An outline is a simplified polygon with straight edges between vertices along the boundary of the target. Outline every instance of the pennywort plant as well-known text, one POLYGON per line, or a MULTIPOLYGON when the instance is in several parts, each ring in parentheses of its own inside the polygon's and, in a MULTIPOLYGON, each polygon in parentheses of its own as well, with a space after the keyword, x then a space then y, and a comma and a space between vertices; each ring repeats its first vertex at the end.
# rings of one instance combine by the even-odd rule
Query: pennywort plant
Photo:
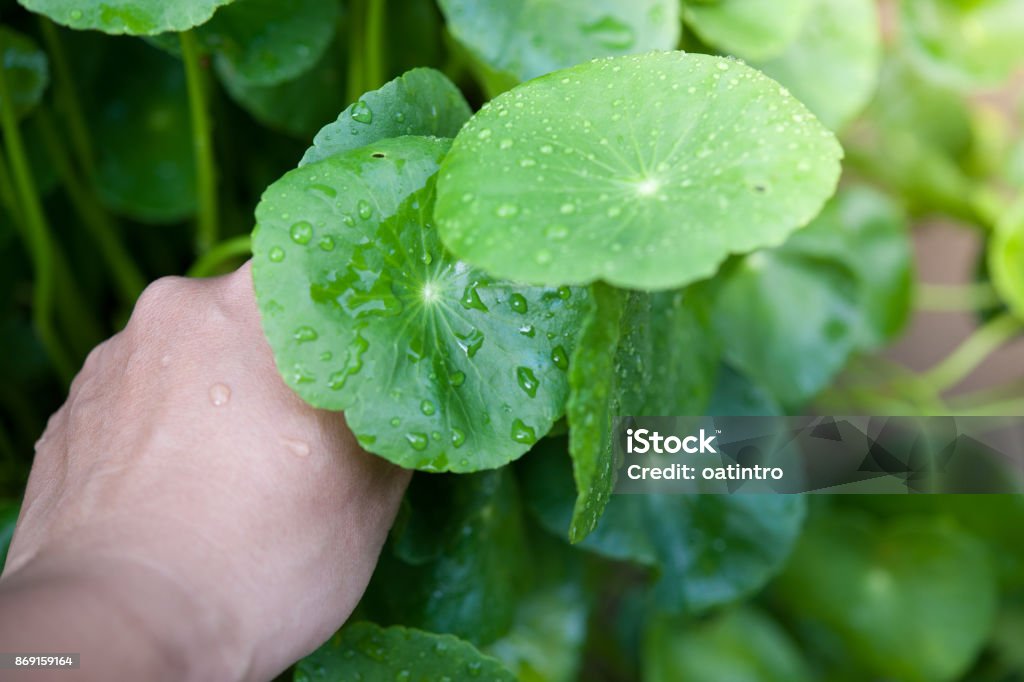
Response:
MULTIPOLYGON (((283 380, 312 406, 341 412, 364 449, 417 472, 373 580, 351 624, 285 675, 298 680, 764 680, 859 679, 1001 681, 1020 656, 991 629, 995 615, 1020 623, 1024 564, 1020 498, 815 501, 789 496, 615 496, 610 426, 615 415, 798 414, 806 410, 879 414, 1013 413, 1024 406, 1015 384, 949 399, 945 393, 1019 330, 1024 310, 1024 151, 1013 115, 967 94, 1002 83, 1019 63, 1024 11, 1018 0, 895 2, 886 36, 873 0, 777 0, 770 12, 753 0, 190 0, 23 0, 0 3, 0 260, 4 262, 0 366, 16 380, 0 387, 0 445, 5 485, 14 490, 47 411, 25 404, 21 388, 68 380, 90 346, 118 324, 148 278, 170 271, 217 275, 250 255, 263 325, 283 380), (960 223, 983 242, 975 280, 967 286, 914 283, 908 219, 937 215, 960 223), (901 333, 914 308, 974 313, 979 329, 944 360, 914 373, 877 355, 901 333)), ((17 504, 0 502, 0 532, 16 519, 17 504)))

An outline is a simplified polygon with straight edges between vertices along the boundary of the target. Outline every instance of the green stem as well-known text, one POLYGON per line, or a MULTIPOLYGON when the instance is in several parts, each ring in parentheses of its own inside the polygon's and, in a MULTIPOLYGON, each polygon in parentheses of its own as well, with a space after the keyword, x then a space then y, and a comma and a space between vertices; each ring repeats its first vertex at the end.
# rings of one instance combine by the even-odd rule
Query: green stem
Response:
POLYGON ((366 69, 364 63, 366 56, 366 38, 364 28, 366 26, 367 0, 352 0, 349 5, 349 15, 347 19, 347 26, 346 37, 348 44, 348 57, 346 87, 347 102, 354 103, 368 90, 364 81, 366 69))
POLYGON ((946 285, 919 283, 916 289, 915 306, 921 310, 940 312, 949 311, 964 311, 981 310, 999 305, 1000 301, 998 294, 989 283, 981 282, 965 285, 946 285))
POLYGON ((198 209, 197 248, 201 255, 217 242, 218 218, 216 184, 216 172, 213 155, 211 125, 207 99, 207 80, 204 68, 200 61, 200 49, 192 31, 180 32, 180 42, 185 69, 196 170, 198 209))
POLYGON ((212 248, 200 257, 186 273, 187 277, 207 277, 218 273, 224 264, 233 259, 251 256, 251 239, 249 235, 243 235, 222 242, 212 248))
POLYGON ((54 98, 67 126, 72 146, 81 169, 91 185, 95 177, 95 160, 91 140, 80 105, 74 82, 64 49, 55 26, 48 18, 39 15, 39 23, 54 72, 54 98))
POLYGON ((74 370, 73 364, 68 353, 60 342, 53 320, 53 310, 56 279, 53 242, 29 166, 7 83, 5 69, 0 67, 0 120, 9 152, 8 159, 19 201, 23 232, 33 263, 35 274, 35 285, 33 289, 33 323, 41 341, 54 367, 65 382, 70 383, 74 370))
POLYGON ((0 147, 0 203, 7 212, 13 222, 20 225, 22 221, 20 213, 20 208, 16 194, 2 149, 0 147))
POLYGON ((385 83, 384 46, 385 0, 367 0, 365 24, 365 59, 364 92, 378 88, 385 83))
POLYGON ((60 138, 49 114, 45 109, 40 109, 37 115, 40 133, 50 159, 57 171, 72 203, 86 228, 98 245, 102 256, 110 268, 117 283, 122 300, 129 305, 135 302, 145 285, 145 279, 120 241, 115 227, 106 211, 96 202, 92 194, 85 189, 74 172, 60 138))
POLYGON ((955 416, 1019 416, 1024 415, 1024 398, 1015 398, 1013 399, 999 400, 977 405, 972 407, 958 408, 951 411, 951 414, 955 416))
POLYGON ((993 319, 978 329, 946 358, 922 376, 923 380, 935 389, 935 393, 940 393, 956 385, 975 369, 991 353, 1021 331, 1022 323, 1010 315, 1002 315, 993 319))

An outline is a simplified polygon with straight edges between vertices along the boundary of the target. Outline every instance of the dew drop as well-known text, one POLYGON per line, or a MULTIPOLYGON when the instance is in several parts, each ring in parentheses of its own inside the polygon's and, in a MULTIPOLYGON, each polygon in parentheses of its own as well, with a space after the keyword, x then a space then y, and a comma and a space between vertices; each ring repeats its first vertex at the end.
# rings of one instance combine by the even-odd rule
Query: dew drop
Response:
POLYGON ((397 673, 395 678, 396 682, 409 682, 411 679, 411 671, 402 669, 397 673))
POLYGON ((359 100, 352 106, 351 118, 355 121, 364 124, 368 124, 372 122, 373 118, 373 112, 365 101, 359 100))
POLYGON ((449 382, 451 386, 456 387, 462 386, 464 384, 466 377, 465 373, 460 371, 456 371, 449 376, 449 382))
POLYGON ((475 286, 469 286, 464 291, 460 301, 461 305, 466 309, 475 309, 484 312, 488 312, 488 307, 483 303, 475 286))
POLYGON ((357 210, 360 218, 364 220, 368 219, 372 216, 373 212, 372 208, 368 202, 364 200, 360 200, 357 206, 357 210))
POLYGON ((231 397, 231 391, 229 387, 222 383, 214 383, 209 390, 209 399, 212 405, 219 407, 228 403, 231 397))
POLYGON ((327 252, 333 251, 335 247, 335 243, 334 239, 330 236, 323 236, 319 241, 318 245, 321 250, 327 252))
POLYGON ((82 18, 83 14, 82 10, 78 9, 73 9, 70 13, 70 18, 74 20, 78 20, 82 18))
POLYGON ((536 334, 535 329, 533 325, 527 324, 519 328, 519 333, 529 338, 533 338, 536 334))
POLYGON ((353 217, 349 214, 344 214, 341 219, 343 224, 349 227, 354 227, 356 223, 353 217))
POLYGON ((311 450, 309 444, 306 442, 301 440, 288 438, 281 438, 280 442, 288 451, 297 456, 301 457, 305 457, 309 455, 311 450))
POLYGON ((269 250, 268 257, 271 262, 278 263, 284 260, 285 256, 284 250, 279 247, 274 247, 269 250))
POLYGON ((564 215, 568 215, 573 213, 577 210, 575 204, 567 202, 561 205, 560 209, 560 213, 564 215))
POLYGON ((452 428, 451 435, 450 439, 452 444, 455 448, 460 448, 464 444, 466 437, 464 432, 457 428, 452 428))
POLYGON ((539 382, 531 368, 519 366, 516 370, 517 381, 521 389, 531 397, 535 397, 539 386, 539 382))
POLYGON ((420 408, 422 413, 427 416, 430 416, 434 414, 436 410, 434 403, 429 400, 424 399, 421 403, 420 408))
POLYGON ((536 434, 534 429, 526 424, 518 418, 513 421, 511 429, 511 438, 516 442, 524 444, 531 445, 536 442, 536 434))
POLYGON ((569 236, 569 229, 565 225, 559 224, 554 224, 547 227, 545 233, 546 237, 551 240, 562 240, 569 236))
POLYGON ((526 313, 528 310, 528 303, 523 295, 515 293, 510 296, 509 301, 511 307, 514 312, 522 314, 526 313))
POLYGON ((466 353, 467 357, 473 358, 482 346, 484 342, 484 334, 479 330, 475 328, 466 334, 462 334, 456 333, 456 338, 461 349, 466 353))
POLYGON ((571 289, 567 286, 562 286, 557 289, 557 293, 560 298, 564 300, 568 300, 571 296, 571 289))
POLYGON ((308 326, 300 326, 294 330, 293 337, 296 341, 303 342, 308 342, 316 340, 318 337, 316 330, 308 326))
POLYGON ((543 154, 549 154, 553 153, 553 147, 550 145, 545 144, 539 148, 539 151, 543 154))
POLYGON ((290 229, 290 235, 292 240, 297 244, 304 245, 309 243, 312 237, 313 229, 312 225, 307 221, 300 221, 293 224, 290 229))
POLYGON ((428 444, 428 439, 426 435, 422 433, 415 432, 406 434, 406 439, 409 444, 414 450, 421 451, 425 450, 428 444))
POLYGON ((510 203, 503 203, 497 208, 495 212, 498 217, 505 218, 515 216, 518 212, 518 207, 510 203))
POLYGON ((396 417, 393 417, 390 421, 391 426, 396 427, 400 426, 401 422, 400 418, 396 417))
POLYGON ((552 349, 551 359, 555 366, 563 371, 568 369, 569 364, 568 357, 564 348, 560 345, 552 349))

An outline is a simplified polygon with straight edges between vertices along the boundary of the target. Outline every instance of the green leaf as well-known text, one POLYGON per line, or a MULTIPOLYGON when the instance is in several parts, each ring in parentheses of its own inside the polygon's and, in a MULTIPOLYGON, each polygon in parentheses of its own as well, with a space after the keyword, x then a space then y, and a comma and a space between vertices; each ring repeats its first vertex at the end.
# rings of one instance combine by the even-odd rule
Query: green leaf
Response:
POLYGON ((766 390, 752 382, 749 378, 724 363, 717 372, 717 379, 706 413, 713 416, 783 416, 782 409, 766 390))
POLYGON ((45 15, 55 22, 76 29, 92 29, 111 34, 151 35, 172 31, 183 31, 202 24, 209 20, 217 8, 229 4, 231 0, 137 0, 19 0, 20 4, 31 11, 45 15))
POLYGON ((679 8, 677 0, 563 0, 554 3, 543 0, 440 0, 439 4, 446 18, 448 31, 487 67, 523 81, 597 57, 611 56, 676 47, 679 35, 679 8))
POLYGON ((680 680, 690 682, 808 682, 812 677, 797 648, 782 628, 766 615, 749 607, 740 607, 718 615, 709 620, 689 624, 673 618, 655 617, 645 633, 643 669, 643 682, 674 682, 680 680))
POLYGON ((16 117, 22 118, 36 107, 41 100, 49 82, 49 66, 46 54, 28 37, 5 26, 0 25, 0 66, 5 72, 7 86, 12 98, 16 117))
POLYGON ((810 226, 798 232, 782 247, 748 256, 724 277, 716 296, 715 323, 727 360, 767 389, 786 406, 796 408, 818 392, 841 369, 854 350, 875 348, 894 336, 904 325, 910 310, 911 256, 906 226, 898 209, 884 196, 861 187, 839 194, 810 226))
POLYGON ((814 620, 816 629, 830 628, 877 676, 911 682, 940 682, 959 678, 973 661, 991 631, 995 610, 996 591, 995 577, 984 545, 945 521, 923 518, 899 518, 881 525, 850 513, 826 516, 812 523, 776 586, 793 614, 814 620))
POLYGON ((881 62, 881 42, 879 16, 874 0, 813 0, 810 12, 797 39, 782 53, 771 60, 754 63, 759 69, 785 86, 827 126, 833 130, 838 130, 863 109, 870 99, 877 84, 881 62))
POLYGON ((264 125, 306 140, 312 137, 319 129, 336 116, 336 112, 345 107, 345 93, 346 55, 340 40, 336 38, 326 49, 318 62, 298 77, 275 85, 265 86, 250 85, 243 79, 235 79, 229 70, 220 70, 221 80, 231 97, 264 125))
POLYGON ((341 113, 336 120, 320 130, 301 161, 300 166, 385 139, 406 135, 454 137, 470 117, 471 111, 460 91, 445 75, 431 68, 416 68, 384 85, 379 89, 365 94, 341 113))
POLYGON ((124 41, 104 56, 104 77, 87 101, 94 107, 90 113, 93 146, 98 152, 96 184, 100 198, 111 209, 141 221, 158 223, 178 221, 191 215, 196 207, 194 159, 184 74, 179 62, 156 49, 138 41, 124 41), (132 69, 122 68, 124 64, 132 64, 132 69))
MULTIPOLYGON (((802 496, 772 495, 613 495, 596 529, 576 546, 606 557, 629 561, 654 568, 658 577, 653 589, 653 601, 661 612, 698 612, 749 596, 761 588, 781 569, 801 530, 806 502, 802 496)), ((521 467, 525 498, 545 528, 562 537, 572 515, 573 504, 570 465, 566 455, 566 441, 560 439, 545 439, 532 454, 524 459, 521 467)))
POLYGON ((1020 39, 1024 32, 1024 6, 1016 0, 977 0, 952 2, 948 0, 916 0, 900 3, 901 25, 909 53, 916 66, 929 77, 956 87, 997 86, 1009 77, 1014 67, 1024 62, 1020 39))
POLYGON ((831 134, 798 102, 769 78, 737 62, 705 55, 668 52, 599 60, 533 80, 490 101, 460 132, 439 174, 436 215, 444 243, 459 256, 492 274, 538 284, 581 284, 600 279, 619 286, 642 289, 670 289, 711 275, 728 255, 779 243, 791 232, 814 217, 836 185, 842 151, 831 134))
POLYGON ((470 644, 450 635, 441 635, 398 626, 384 628, 369 622, 356 622, 346 626, 318 649, 297 663, 294 679, 298 682, 349 682, 366 681, 433 682, 444 679, 478 679, 490 682, 515 682, 515 677, 496 660, 481 653, 470 644))
POLYGON ((569 352, 587 295, 585 291, 520 286, 492 279, 444 252, 431 223, 435 192, 432 177, 449 141, 408 137, 389 140, 298 168, 270 186, 257 209, 254 236, 254 280, 266 332, 286 382, 309 403, 317 407, 345 411, 348 424, 365 448, 405 467, 436 471, 473 471, 501 466, 521 455, 562 416, 569 387, 562 358, 569 352))
POLYGON ((1020 200, 1003 217, 997 225, 995 231, 988 244, 988 267, 991 274, 992 282, 1001 298, 1010 308, 1017 317, 1024 319, 1024 200, 1020 200))
POLYGON ((515 622, 522 594, 531 586, 531 565, 516 482, 508 468, 462 476, 415 476, 407 497, 406 519, 397 524, 391 544, 386 546, 363 603, 370 616, 379 622, 407 624, 427 630, 455 634, 477 644, 490 643, 507 634, 515 622))
POLYGON ((719 48, 724 52, 750 60, 763 60, 779 55, 796 39, 813 0, 776 0, 769 9, 759 0, 721 0, 717 2, 684 2, 684 15, 686 22, 703 41, 719 48))
POLYGON ((20 505, 16 502, 8 500, 0 501, 0 571, 5 564, 7 555, 17 521, 20 511, 20 505))
POLYGON ((311 69, 324 54, 335 33, 339 10, 336 0, 239 0, 216 13, 210 22, 196 31, 204 44, 214 52, 216 69, 223 79, 250 86, 272 86, 297 77, 311 69))
POLYGON ((619 291, 599 283, 593 289, 594 307, 583 327, 570 367, 570 396, 567 411, 570 433, 570 449, 578 495, 569 532, 570 541, 578 542, 595 528, 611 492, 614 480, 611 435, 612 417, 634 415, 681 415, 700 414, 708 404, 718 361, 717 349, 711 337, 707 295, 700 288, 656 293, 619 291))

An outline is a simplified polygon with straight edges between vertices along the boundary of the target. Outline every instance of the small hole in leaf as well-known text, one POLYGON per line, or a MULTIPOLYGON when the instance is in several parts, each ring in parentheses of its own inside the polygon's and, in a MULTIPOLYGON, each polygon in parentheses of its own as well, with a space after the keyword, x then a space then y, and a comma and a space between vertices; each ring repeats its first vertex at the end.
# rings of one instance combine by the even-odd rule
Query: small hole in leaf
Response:
POLYGON ((754 191, 758 193, 763 193, 766 191, 766 187, 763 185, 759 184, 755 184, 753 187, 754 191))
POLYGON ((373 158, 376 158, 381 159, 386 158, 385 154, 380 152, 374 152, 372 155, 373 158))

